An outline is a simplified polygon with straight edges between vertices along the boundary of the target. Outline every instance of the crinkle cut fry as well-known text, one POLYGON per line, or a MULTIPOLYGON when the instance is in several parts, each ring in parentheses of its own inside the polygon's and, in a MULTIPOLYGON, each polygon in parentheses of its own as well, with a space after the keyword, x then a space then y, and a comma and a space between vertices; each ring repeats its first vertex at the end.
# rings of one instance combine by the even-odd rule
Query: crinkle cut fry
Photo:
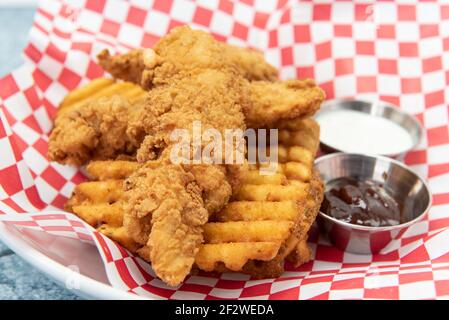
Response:
POLYGON ((57 110, 56 118, 70 111, 83 106, 88 100, 96 100, 100 98, 110 97, 116 95, 126 98, 130 103, 134 103, 145 98, 146 92, 141 87, 129 82, 119 82, 113 79, 107 78, 97 78, 85 85, 68 93, 59 106, 57 110))
MULTIPOLYGON (((288 139, 280 142, 280 146, 286 152, 278 158, 282 166, 289 163, 300 164, 310 170, 308 175, 296 174, 292 172, 285 177, 285 171, 279 170, 284 174, 284 178, 279 177, 272 179, 266 185, 266 179, 261 176, 257 179, 257 173, 252 172, 246 180, 251 184, 244 184, 240 190, 234 195, 234 201, 229 203, 225 209, 215 217, 216 220, 225 222, 232 221, 262 221, 268 219, 276 219, 276 222, 283 221, 293 221, 293 226, 287 239, 281 242, 277 254, 268 260, 257 259, 251 259, 238 269, 225 254, 221 259, 217 258, 213 270, 217 272, 236 271, 247 273, 256 278, 279 277, 283 271, 284 260, 288 258, 296 267, 308 261, 311 253, 307 243, 307 234, 317 215, 323 196, 323 184, 318 173, 313 170, 313 161, 319 145, 319 127, 313 119, 305 119, 291 124, 290 129, 284 129, 291 135, 297 137, 300 133, 309 143, 301 147, 294 144, 298 139, 292 141, 288 139), (286 187, 298 187, 307 189, 303 194, 291 192, 279 191, 279 195, 270 193, 269 190, 282 190, 286 187), (248 187, 252 190, 248 193, 248 187), (272 214, 275 210, 277 210, 276 214, 272 214)), ((212 262, 203 263, 197 260, 197 267, 206 271, 211 271, 212 262)), ((287 121, 279 126, 285 128, 288 122, 287 121)), ((204 247, 202 247, 199 254, 201 254, 204 247)), ((241 232, 246 232, 242 227, 241 232)))
MULTIPOLYGON (((198 255, 202 260, 197 258, 196 262, 199 269, 206 271, 226 272, 230 271, 247 273, 256 278, 262 278, 277 277, 281 275, 283 271, 284 260, 288 258, 294 265, 298 266, 306 262, 310 259, 310 251, 307 244, 307 234, 318 212, 322 199, 322 194, 323 186, 319 175, 314 171, 310 184, 310 188, 305 198, 299 201, 294 200, 292 201, 287 200, 276 202, 267 201, 265 202, 244 201, 244 204, 240 201, 232 202, 224 210, 225 216, 218 215, 217 219, 226 223, 235 223, 241 220, 245 214, 244 208, 237 208, 235 206, 248 204, 252 206, 267 207, 267 209, 274 209, 275 204, 280 208, 289 204, 293 205, 293 210, 285 208, 285 212, 278 215, 268 214, 264 215, 260 210, 257 214, 249 213, 245 220, 255 223, 263 221, 268 221, 273 225, 290 222, 292 226, 288 232, 281 233, 277 226, 271 230, 278 230, 280 237, 287 236, 286 238, 278 240, 278 247, 276 247, 276 254, 269 259, 254 258, 248 260, 245 264, 236 266, 233 259, 228 256, 225 251, 222 256, 218 257, 218 252, 214 252, 215 264, 203 257, 208 254, 207 248, 209 244, 202 246, 198 255), (226 212, 226 209, 233 206, 235 207, 226 212)), ((248 234, 248 227, 242 227, 238 232, 248 234)), ((233 242, 222 243, 224 247, 232 246, 233 242)), ((258 240, 264 237, 260 234, 258 240)), ((249 231, 249 236, 253 233, 249 231)))
MULTIPOLYGON (((278 276, 283 270, 283 259, 288 256, 293 263, 298 264, 305 263, 309 258, 309 252, 305 243, 308 229, 315 218, 319 204, 322 187, 320 180, 315 179, 317 186, 313 187, 306 204, 301 208, 296 201, 266 202, 246 202, 242 201, 230 203, 231 210, 225 216, 219 215, 216 220, 235 224, 235 231, 227 230, 226 226, 222 225, 218 227, 226 233, 233 232, 227 239, 237 240, 233 236, 239 237, 249 226, 237 221, 255 222, 249 235, 244 233, 246 239, 238 238, 238 242, 207 244, 202 245, 196 259, 197 264, 207 271, 242 271, 257 277, 271 277, 278 276), (266 227, 261 221, 271 224, 270 232, 278 230, 279 239, 274 239, 272 235, 269 241, 261 242, 255 241, 263 239, 263 234, 267 232, 266 227), (248 217, 244 217, 246 211, 234 207, 246 204, 256 209, 250 213, 248 217), (299 215, 307 219, 293 230, 291 226, 299 215), (228 268, 219 260, 229 256, 228 268), (216 261, 210 264, 211 251, 215 256, 216 261), (240 255, 239 263, 233 260, 236 254, 240 255), (275 216, 271 213, 273 209, 278 209, 275 216), (257 242, 243 242, 249 239, 257 242), (259 252, 254 252, 254 248, 259 248, 259 252)), ((93 195, 100 185, 93 185, 91 189, 88 182, 80 184, 80 190, 88 194, 81 194, 77 190, 68 209, 109 237, 118 242, 134 253, 143 247, 123 230, 123 204, 119 202, 110 204, 111 199, 101 199, 93 195), (89 203, 90 198, 102 203, 89 203), (81 199, 81 204, 76 204, 81 199)), ((206 225, 208 238, 219 239, 223 236, 217 228, 217 223, 211 222, 206 225)), ((116 185, 114 180, 97 181, 106 185, 116 185)), ((140 254, 146 251, 141 249, 140 254)))
MULTIPOLYGON (((292 219, 297 215, 293 213, 298 209, 296 203, 283 202, 273 203, 274 207, 282 211, 281 205, 286 207, 280 221, 271 215, 259 220, 238 221, 232 222, 228 220, 225 224, 215 223, 209 223, 205 225, 205 233, 206 241, 213 242, 200 247, 200 252, 196 257, 197 263, 202 263, 201 259, 210 260, 211 255, 215 255, 218 259, 223 254, 233 257, 229 263, 238 272, 249 259, 262 260, 270 260, 276 257, 282 242, 289 236, 293 225, 292 219), (229 240, 237 240, 230 243, 213 243, 221 240, 224 236, 229 240), (264 237, 268 232, 275 232, 269 237, 264 237), (238 262, 234 259, 238 256, 238 262), (246 231, 242 234, 242 229, 246 231)), ((91 170, 95 171, 102 166, 109 167, 108 174, 102 176, 105 180, 85 182, 77 186, 75 191, 67 206, 68 210, 73 212, 107 236, 120 243, 132 252, 136 252, 143 256, 146 260, 150 261, 148 250, 129 235, 123 227, 124 209, 122 185, 127 171, 136 168, 135 163, 129 162, 122 162, 118 165, 114 165, 115 161, 92 162, 87 169, 90 176, 97 177, 91 170)), ((265 203, 258 203, 263 208, 265 203)))

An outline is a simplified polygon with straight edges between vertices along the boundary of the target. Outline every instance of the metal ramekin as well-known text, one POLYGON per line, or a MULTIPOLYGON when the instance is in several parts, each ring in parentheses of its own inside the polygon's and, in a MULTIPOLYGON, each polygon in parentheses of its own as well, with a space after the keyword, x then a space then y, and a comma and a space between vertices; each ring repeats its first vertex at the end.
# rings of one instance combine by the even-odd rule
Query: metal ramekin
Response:
MULTIPOLYGON (((396 158, 417 147, 421 141, 423 136, 423 130, 421 125, 415 117, 392 105, 381 101, 376 102, 347 99, 336 99, 327 101, 323 104, 319 112, 316 114, 315 119, 319 119, 320 115, 338 110, 349 110, 356 111, 387 119, 395 123, 405 129, 411 136, 413 143, 411 148, 404 150, 398 154, 383 154, 381 155, 396 158)), ((337 152, 349 152, 349 150, 340 150, 331 145, 329 145, 321 141, 321 148, 324 153, 337 152)))
POLYGON ((320 212, 318 218, 320 229, 327 233, 331 242, 342 250, 354 253, 365 254, 372 254, 377 253, 384 248, 394 239, 401 235, 401 231, 418 221, 427 213, 431 205, 432 198, 429 187, 425 181, 404 164, 400 162, 387 157, 340 153, 334 153, 318 158, 315 163, 315 167, 320 173, 325 183, 340 177, 350 177, 362 179, 372 179, 383 183, 385 187, 394 193, 395 198, 404 203, 405 222, 396 226, 380 227, 371 227, 356 225, 338 220, 320 212))

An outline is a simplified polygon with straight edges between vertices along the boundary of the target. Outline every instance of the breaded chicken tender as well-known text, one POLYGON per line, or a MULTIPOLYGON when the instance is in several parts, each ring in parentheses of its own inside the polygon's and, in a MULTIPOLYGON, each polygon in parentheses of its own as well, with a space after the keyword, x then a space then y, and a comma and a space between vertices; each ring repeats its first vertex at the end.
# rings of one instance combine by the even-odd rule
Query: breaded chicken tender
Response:
POLYGON ((139 147, 142 140, 142 128, 134 121, 139 117, 139 113, 143 110, 141 105, 137 105, 131 106, 127 100, 119 96, 111 96, 113 97, 89 101, 85 105, 58 118, 55 123, 55 127, 51 133, 50 138, 48 154, 51 160, 66 164, 75 165, 81 165, 92 159, 113 159, 122 154, 131 154, 139 147))
MULTIPOLYGON (((169 84, 155 88, 149 92, 145 101, 134 110, 126 101, 115 97, 108 100, 101 100, 101 107, 91 103, 79 110, 75 110, 61 116, 50 140, 50 156, 55 157, 58 153, 52 152, 60 147, 61 138, 59 132, 71 133, 71 140, 66 142, 83 151, 82 155, 67 154, 55 159, 77 163, 81 163, 90 157, 101 158, 105 157, 114 158, 121 152, 131 154, 137 151, 137 160, 146 165, 125 182, 125 189, 128 196, 124 219, 125 230, 138 242, 144 246, 141 254, 151 261, 156 274, 168 284, 175 285, 181 282, 189 272, 202 239, 202 225, 208 221, 209 215, 222 209, 229 200, 232 193, 231 181, 228 182, 225 166, 215 165, 173 165, 170 160, 172 148, 176 141, 172 141, 171 136, 174 129, 185 129, 189 138, 193 135, 192 123, 199 120, 203 131, 212 128, 223 134, 227 128, 245 129, 244 118, 241 111, 243 102, 241 89, 232 72, 224 72, 205 68, 188 78, 178 79, 169 84), (88 128, 89 135, 75 135, 79 127, 88 128), (82 144, 90 140, 99 141, 86 146, 82 144), (150 165, 155 162, 158 166, 150 165), (82 126, 77 125, 80 121, 82 126)), ((229 180, 236 181, 234 173, 232 173, 229 180)))
MULTIPOLYGON (((202 190, 196 182, 193 174, 186 171, 179 165, 166 164, 154 168, 144 166, 125 181, 125 196, 127 200, 125 207, 125 226, 143 246, 139 251, 143 258, 152 262, 152 267, 158 276, 170 285, 178 285, 190 271, 196 255, 203 240, 202 233, 202 226, 208 221, 209 215, 202 198, 202 190), (151 228, 151 232, 140 234, 139 231, 148 229, 151 228), (146 221, 152 225, 148 227, 141 226, 146 221), (133 228, 138 225, 137 233, 133 228)), ((225 182, 225 175, 221 177, 225 182)))
POLYGON ((192 137, 193 123, 197 120, 201 125, 202 132, 208 129, 215 129, 222 133, 227 129, 245 129, 244 117, 241 110, 247 102, 245 88, 239 78, 234 77, 233 71, 225 72, 210 69, 200 70, 190 77, 177 80, 167 85, 155 88, 147 93, 146 99, 132 105, 124 98, 117 96, 91 100, 85 104, 58 117, 53 131, 50 136, 48 155, 50 159, 61 163, 81 165, 92 159, 113 159, 122 154, 131 155, 137 154, 139 161, 155 160, 165 148, 176 141, 172 141, 171 136, 174 129, 186 129, 192 137))
POLYGON ((320 108, 321 104, 325 98, 325 94, 323 90, 317 86, 313 80, 309 79, 303 80, 292 80, 273 82, 260 81, 250 82, 251 103, 247 104, 243 111, 245 116, 247 126, 253 128, 273 127, 276 128, 276 124, 281 120, 302 119, 314 115, 316 111, 320 108))
MULTIPOLYGON (((247 102, 245 88, 242 84, 244 82, 230 70, 226 72, 210 69, 199 69, 190 76, 173 82, 164 86, 159 86, 149 91, 141 121, 145 129, 146 136, 137 154, 138 160, 142 162, 156 159, 161 148, 172 144, 171 135, 174 129, 186 129, 193 140, 193 126, 195 122, 201 125, 201 134, 210 129, 218 130, 223 136, 226 129, 245 129, 244 117, 241 110, 247 102)), ((209 141, 201 141, 202 147, 209 141)))
POLYGON ((211 35, 199 30, 193 30, 186 26, 173 29, 167 36, 159 40, 152 49, 136 49, 122 55, 111 56, 106 49, 98 55, 99 62, 102 67, 116 78, 140 84, 144 89, 149 89, 156 85, 165 84, 175 78, 184 77, 193 70, 204 69, 213 69, 220 70, 232 67, 236 69, 239 75, 249 80, 267 80, 271 81, 277 79, 277 70, 265 61, 262 54, 252 50, 230 46, 215 40, 211 35))

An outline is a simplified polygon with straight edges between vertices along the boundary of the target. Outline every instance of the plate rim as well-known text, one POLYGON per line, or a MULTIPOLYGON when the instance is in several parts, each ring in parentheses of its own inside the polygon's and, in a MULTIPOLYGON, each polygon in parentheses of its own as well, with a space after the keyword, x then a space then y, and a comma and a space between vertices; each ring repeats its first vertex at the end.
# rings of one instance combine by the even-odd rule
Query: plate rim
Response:
POLYGON ((97 299, 112 300, 122 300, 151 299, 123 291, 89 277, 81 273, 79 275, 80 289, 68 288, 64 285, 66 280, 73 272, 70 268, 52 259, 36 249, 32 247, 22 238, 13 236, 7 228, 5 223, 0 221, 0 240, 17 255, 23 259, 33 267, 37 269, 58 285, 68 290, 72 293, 83 298, 93 300, 97 299))

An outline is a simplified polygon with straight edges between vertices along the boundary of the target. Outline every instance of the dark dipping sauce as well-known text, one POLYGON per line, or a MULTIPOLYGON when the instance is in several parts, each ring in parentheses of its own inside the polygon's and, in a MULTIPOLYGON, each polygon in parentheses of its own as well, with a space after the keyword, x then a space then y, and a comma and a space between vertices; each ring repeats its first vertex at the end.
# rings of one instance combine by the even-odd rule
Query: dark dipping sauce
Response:
POLYGON ((336 219, 353 224, 372 227, 376 227, 393 226, 402 223, 401 207, 391 194, 384 188, 383 184, 370 179, 362 180, 344 177, 333 180, 326 184, 328 185, 321 208, 322 212, 336 219))

